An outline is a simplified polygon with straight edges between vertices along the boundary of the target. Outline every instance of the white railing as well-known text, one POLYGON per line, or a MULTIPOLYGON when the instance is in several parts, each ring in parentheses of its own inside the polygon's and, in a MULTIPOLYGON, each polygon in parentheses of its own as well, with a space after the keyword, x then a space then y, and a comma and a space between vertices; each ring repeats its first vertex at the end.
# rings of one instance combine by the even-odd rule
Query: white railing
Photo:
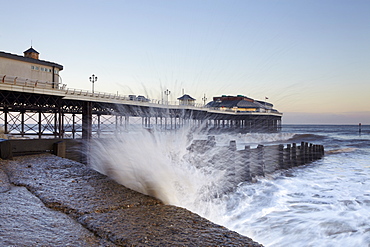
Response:
POLYGON ((55 82, 43 81, 31 79, 20 77, 1 74, 0 75, 0 83, 21 86, 38 88, 43 89, 63 89, 67 86, 66 85, 62 85, 62 86, 58 83, 55 82))
POLYGON ((85 96, 97 98, 108 99, 116 100, 121 101, 126 101, 144 103, 159 105, 178 106, 190 107, 203 108, 205 104, 200 104, 196 103, 192 104, 183 104, 182 105, 180 101, 169 101, 153 99, 149 99, 142 96, 130 95, 125 95, 115 94, 103 92, 96 92, 96 90, 93 94, 91 91, 79 89, 67 88, 68 89, 63 89, 67 95, 85 96))

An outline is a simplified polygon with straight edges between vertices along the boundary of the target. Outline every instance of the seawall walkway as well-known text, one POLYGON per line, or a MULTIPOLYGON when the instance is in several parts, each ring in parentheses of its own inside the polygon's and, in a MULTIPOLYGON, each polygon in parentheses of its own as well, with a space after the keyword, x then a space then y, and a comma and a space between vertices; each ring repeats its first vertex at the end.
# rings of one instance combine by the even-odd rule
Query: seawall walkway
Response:
POLYGON ((167 205, 156 199, 130 190, 80 163, 48 154, 17 157, 11 160, 0 160, 0 246, 251 246, 256 247, 261 245, 246 237, 215 224, 183 208, 167 205))

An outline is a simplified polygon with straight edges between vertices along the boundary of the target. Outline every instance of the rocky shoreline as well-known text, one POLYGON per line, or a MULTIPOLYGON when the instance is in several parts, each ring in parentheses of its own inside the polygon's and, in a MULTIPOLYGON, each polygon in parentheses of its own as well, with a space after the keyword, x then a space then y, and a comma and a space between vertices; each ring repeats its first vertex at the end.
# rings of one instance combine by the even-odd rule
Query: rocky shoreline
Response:
POLYGON ((167 205, 156 199, 131 190, 80 163, 48 154, 17 157, 12 160, 0 160, 0 211, 2 218, 0 225, 0 246, 7 246, 251 246, 255 247, 262 246, 251 239, 213 223, 183 208, 167 205))

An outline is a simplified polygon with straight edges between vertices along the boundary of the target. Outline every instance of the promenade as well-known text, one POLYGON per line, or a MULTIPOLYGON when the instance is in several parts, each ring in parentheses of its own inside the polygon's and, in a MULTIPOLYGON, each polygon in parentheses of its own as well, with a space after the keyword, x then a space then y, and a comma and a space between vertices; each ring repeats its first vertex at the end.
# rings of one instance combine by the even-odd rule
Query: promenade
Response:
POLYGON ((6 246, 257 246, 262 246, 249 238, 215 224, 183 208, 167 205, 156 199, 128 189, 80 163, 48 154, 16 157, 12 160, 0 160, 0 211, 2 218, 0 225, 0 246, 6 246))

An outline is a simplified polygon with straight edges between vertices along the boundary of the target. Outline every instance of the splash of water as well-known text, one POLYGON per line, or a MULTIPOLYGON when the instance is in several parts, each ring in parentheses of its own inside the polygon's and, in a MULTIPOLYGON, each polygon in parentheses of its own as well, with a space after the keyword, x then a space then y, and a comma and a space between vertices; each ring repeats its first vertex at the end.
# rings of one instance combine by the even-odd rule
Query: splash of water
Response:
MULTIPOLYGON (((227 134, 215 136, 218 148, 205 150, 203 145, 194 150, 189 148, 194 139, 205 139, 206 136, 195 133, 193 129, 184 128, 180 130, 164 132, 152 130, 139 129, 109 138, 95 140, 92 146, 91 161, 93 168, 117 181, 127 187, 139 192, 156 197, 165 203, 185 207, 205 217, 213 217, 209 214, 215 211, 213 207, 221 207, 221 198, 227 196, 228 192, 235 190, 238 184, 243 181, 243 169, 245 164, 233 161, 226 147, 232 138, 227 134)), ((266 135, 254 133, 256 134, 239 134, 236 138, 238 142, 244 143, 253 141, 257 142, 262 140, 266 135)), ((270 134, 267 140, 287 139, 291 138, 291 134, 278 134, 270 134)))
POLYGON ((92 147, 91 165, 100 172, 109 176, 125 186, 134 190, 157 198, 168 204, 183 206, 185 200, 199 196, 212 181, 208 181, 211 176, 215 181, 221 177, 222 172, 216 173, 209 170, 208 173, 199 171, 196 166, 184 158, 188 152, 187 148, 190 144, 191 140, 188 135, 187 131, 166 132, 152 131, 142 129, 136 131, 113 137, 108 139, 95 141, 92 147))

